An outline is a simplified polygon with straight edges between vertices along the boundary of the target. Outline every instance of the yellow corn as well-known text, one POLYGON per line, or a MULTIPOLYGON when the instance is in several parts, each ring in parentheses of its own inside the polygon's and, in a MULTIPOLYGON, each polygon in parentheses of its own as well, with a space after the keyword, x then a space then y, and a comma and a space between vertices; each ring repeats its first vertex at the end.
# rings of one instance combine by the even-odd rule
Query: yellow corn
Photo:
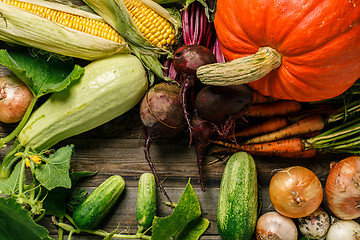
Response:
POLYGON ((175 44, 175 31, 169 21, 161 16, 153 10, 147 6, 141 1, 137 0, 124 0, 124 3, 130 14, 132 18, 142 34, 144 38, 148 40, 152 44, 161 47, 166 47, 175 44))
POLYGON ((61 11, 30 3, 26 2, 22 2, 17 0, 0 0, 2 2, 25 10, 32 13, 69 28, 96 36, 116 42, 122 44, 122 39, 118 32, 115 31, 111 26, 104 22, 99 21, 94 19, 90 19, 85 17, 76 15, 71 13, 68 13, 61 11))

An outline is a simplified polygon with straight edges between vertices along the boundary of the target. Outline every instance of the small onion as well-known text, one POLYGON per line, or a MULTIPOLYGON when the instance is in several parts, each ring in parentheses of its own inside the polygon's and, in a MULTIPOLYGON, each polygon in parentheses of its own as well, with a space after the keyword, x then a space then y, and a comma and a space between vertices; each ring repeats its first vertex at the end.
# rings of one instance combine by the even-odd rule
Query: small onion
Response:
POLYGON ((333 162, 330 166, 330 169, 325 188, 326 198, 329 207, 334 214, 336 216, 341 219, 348 220, 355 219, 360 217, 360 156, 353 156, 344 159, 337 163, 333 162))
POLYGON ((264 214, 258 219, 255 231, 256 239, 261 240, 273 240, 277 239, 286 240, 297 240, 298 236, 298 232, 295 224, 292 219, 287 217, 283 216, 277 212, 268 212, 264 214))
POLYGON ((24 115, 31 102, 33 98, 33 95, 27 86, 18 78, 14 74, 10 74, 5 76, 0 77, 0 122, 9 123, 14 123, 20 121, 24 115))
POLYGON ((353 220, 340 220, 336 221, 331 225, 327 234, 326 240, 359 240, 360 238, 360 224, 359 224, 353 220))
POLYGON ((323 189, 320 181, 317 177, 314 172, 304 167, 298 166, 292 166, 284 169, 275 174, 270 181, 269 192, 270 200, 276 211, 287 217, 294 218, 299 218, 307 216, 314 212, 321 204, 323 197, 323 189))
POLYGON ((325 212, 322 208, 318 208, 317 210, 308 216, 302 218, 298 218, 299 226, 299 230, 302 234, 302 235, 308 239, 325 239, 325 238, 330 226, 330 218, 326 211, 325 212))

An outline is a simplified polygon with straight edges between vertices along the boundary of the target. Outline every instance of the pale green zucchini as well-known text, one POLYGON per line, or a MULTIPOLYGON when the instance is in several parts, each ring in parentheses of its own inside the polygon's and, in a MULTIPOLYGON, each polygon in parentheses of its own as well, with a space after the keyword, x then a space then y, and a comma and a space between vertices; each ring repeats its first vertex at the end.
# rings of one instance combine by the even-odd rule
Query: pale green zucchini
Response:
POLYGON ((18 136, 19 143, 25 147, 30 147, 35 150, 43 150, 51 147, 60 141, 75 135, 82 133, 107 122, 124 113, 136 105, 143 97, 148 87, 148 82, 145 70, 139 59, 133 55, 127 54, 119 54, 111 57, 95 61, 84 67, 84 74, 78 82, 74 83, 64 90, 54 94, 32 114, 27 123, 18 136))
POLYGON ((258 212, 258 189, 257 174, 255 162, 251 155, 250 155, 245 152, 239 152, 232 155, 229 159, 224 170, 219 193, 217 215, 217 228, 221 237, 226 240, 246 240, 250 239, 254 232, 256 224, 258 212))

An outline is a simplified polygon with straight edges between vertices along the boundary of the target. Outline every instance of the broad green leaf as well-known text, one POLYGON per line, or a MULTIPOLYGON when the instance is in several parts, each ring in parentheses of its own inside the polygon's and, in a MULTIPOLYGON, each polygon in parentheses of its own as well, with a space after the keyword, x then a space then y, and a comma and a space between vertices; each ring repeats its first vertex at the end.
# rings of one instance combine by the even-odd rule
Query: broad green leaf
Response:
MULTIPOLYGON (((18 162, 14 169, 9 178, 5 179, 0 179, 0 192, 5 195, 11 195, 11 193, 17 193, 19 185, 22 162, 20 162, 22 161, 18 162)), ((23 185, 25 182, 25 172, 23 172, 23 185)))
MULTIPOLYGON (((78 205, 85 200, 88 193, 85 189, 72 189, 61 187, 57 187, 45 193, 46 197, 43 203, 43 207, 46 211, 46 215, 53 215, 58 217, 62 217, 66 215, 66 210, 73 212, 78 205)), ((83 171, 79 172, 75 171, 74 172, 70 172, 71 186, 75 186, 78 180, 82 178, 91 176, 95 174, 94 172, 83 171)))
POLYGON ((58 188, 55 188, 50 191, 48 191, 45 199, 43 203, 43 207, 46 211, 47 216, 48 215, 52 215, 57 217, 61 217, 65 216, 66 212, 66 203, 65 205, 68 196, 69 196, 71 190, 68 188, 56 187, 58 188))
POLYGON ((0 64, 8 68, 29 87, 37 98, 48 93, 60 91, 64 89, 73 81, 78 79, 82 76, 84 69, 77 65, 74 65, 72 58, 61 59, 56 55, 50 55, 50 53, 37 49, 22 47, 15 47, 7 50, 4 49, 0 50, 0 64))
POLYGON ((189 223, 185 229, 181 232, 181 234, 175 237, 173 237, 173 240, 195 240, 199 239, 201 235, 205 232, 209 225, 209 220, 208 220, 204 218, 199 218, 194 221, 189 223))
POLYGON ((69 146, 63 147, 57 150, 55 154, 51 155, 45 159, 45 164, 43 163, 35 168, 34 173, 36 178, 46 189, 51 190, 57 187, 71 188, 71 179, 69 173, 70 166, 70 162, 73 151, 73 145, 69 146))
POLYGON ((159 217, 155 216, 153 223, 152 235, 151 240, 167 240, 177 236, 181 236, 181 235, 186 228, 186 232, 190 232, 189 225, 188 224, 201 218, 201 210, 199 201, 189 181, 183 193, 180 198, 178 203, 171 215, 164 217, 159 217))
POLYGON ((12 240, 16 240, 25 239, 34 240, 51 239, 49 236, 49 232, 43 227, 35 223, 30 216, 29 212, 21 207, 14 199, 10 198, 6 199, 4 198, 0 198, 0 239, 12 240))

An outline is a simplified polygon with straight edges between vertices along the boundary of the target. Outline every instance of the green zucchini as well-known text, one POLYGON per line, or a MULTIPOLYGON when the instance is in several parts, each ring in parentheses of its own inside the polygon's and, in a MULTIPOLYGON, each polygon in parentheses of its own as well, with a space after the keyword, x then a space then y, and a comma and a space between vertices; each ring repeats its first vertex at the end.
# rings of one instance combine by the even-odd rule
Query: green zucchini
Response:
POLYGON ((99 224, 105 217, 111 209, 116 202, 123 191, 125 187, 125 181, 121 176, 117 175, 113 175, 107 179, 92 191, 84 201, 74 210, 73 215, 73 220, 75 224, 78 228, 87 230, 96 228, 99 224))
POLYGON ((22 146, 41 151, 49 148, 62 140, 89 130, 107 122, 124 113, 136 105, 143 97, 148 87, 148 82, 145 70, 139 59, 133 55, 129 54, 118 54, 107 58, 95 61, 84 67, 85 71, 81 79, 64 90, 56 93, 52 94, 50 98, 36 110, 35 110, 22 130, 18 137, 19 142, 22 146))
POLYGON ((137 198, 136 213, 136 217, 138 224, 138 232, 142 232, 150 227, 155 216, 156 212, 157 197, 156 192, 156 183, 154 175, 151 173, 143 173, 140 177, 138 187, 137 198))
POLYGON ((251 238, 254 232, 258 215, 258 189, 257 174, 255 162, 251 155, 250 155, 245 152, 237 152, 230 157, 225 167, 221 182, 218 201, 217 216, 217 228, 221 237, 226 240, 247 240, 251 238))

